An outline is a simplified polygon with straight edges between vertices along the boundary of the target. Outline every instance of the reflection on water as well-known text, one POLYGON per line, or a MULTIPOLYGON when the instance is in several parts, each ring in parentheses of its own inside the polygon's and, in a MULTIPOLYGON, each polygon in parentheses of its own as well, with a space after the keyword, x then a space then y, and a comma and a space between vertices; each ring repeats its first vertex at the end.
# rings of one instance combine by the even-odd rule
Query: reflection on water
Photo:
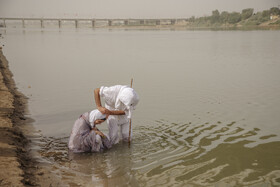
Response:
POLYGON ((63 138, 44 138, 40 140, 41 148, 39 152, 44 160, 41 162, 47 162, 54 163, 52 169, 62 177, 62 182, 69 184, 78 184, 83 186, 89 184, 99 185, 104 186, 118 184, 122 186, 130 185, 137 186, 138 183, 134 176, 134 171, 130 168, 132 168, 131 153, 132 149, 129 149, 127 144, 118 145, 109 151, 107 151, 100 153, 88 153, 76 154, 68 151, 67 146, 68 137, 63 138))
MULTIPOLYGON (((280 136, 279 131, 280 107, 280 39, 279 31, 183 31, 126 30, 46 29, 32 30, 0 29, 3 34, 0 43, 5 44, 4 53, 8 59, 18 87, 29 99, 30 117, 35 120, 34 125, 37 130, 41 130, 42 138, 34 139, 35 144, 34 149, 39 150, 42 163, 50 163, 53 172, 60 177, 67 186, 161 186, 232 186, 252 185, 269 186, 280 186, 280 136), (67 148, 68 137, 76 117, 94 108, 93 89, 104 85, 129 84, 132 77, 134 78, 134 87, 142 98, 133 117, 133 129, 134 139, 132 145, 120 144, 105 152, 92 154, 69 154, 67 148)), ((105 124, 100 127, 101 131, 108 132, 105 124)))
POLYGON ((259 128, 249 128, 245 129, 239 122, 224 123, 219 121, 215 123, 194 124, 190 123, 182 124, 170 123, 167 121, 159 120, 150 126, 140 126, 135 129, 135 139, 130 147, 125 143, 116 146, 112 149, 101 153, 93 153, 75 154, 68 152, 67 145, 68 137, 58 138, 45 137, 40 140, 41 148, 39 152, 45 161, 53 164, 53 170, 62 176, 63 182, 67 184, 75 184, 86 185, 93 184, 103 186, 118 184, 122 186, 130 185, 132 186, 183 185, 187 184, 208 186, 217 184, 230 186, 243 185, 263 184, 272 185, 280 185, 280 142, 275 139, 276 134, 259 135, 259 128))

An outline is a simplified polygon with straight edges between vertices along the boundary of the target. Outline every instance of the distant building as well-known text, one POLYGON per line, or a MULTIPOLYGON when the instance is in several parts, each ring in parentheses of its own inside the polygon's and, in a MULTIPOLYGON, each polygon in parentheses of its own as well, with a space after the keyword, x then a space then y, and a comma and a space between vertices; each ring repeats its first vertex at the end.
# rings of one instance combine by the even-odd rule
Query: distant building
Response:
POLYGON ((270 15, 270 20, 274 20, 279 18, 279 15, 270 15))

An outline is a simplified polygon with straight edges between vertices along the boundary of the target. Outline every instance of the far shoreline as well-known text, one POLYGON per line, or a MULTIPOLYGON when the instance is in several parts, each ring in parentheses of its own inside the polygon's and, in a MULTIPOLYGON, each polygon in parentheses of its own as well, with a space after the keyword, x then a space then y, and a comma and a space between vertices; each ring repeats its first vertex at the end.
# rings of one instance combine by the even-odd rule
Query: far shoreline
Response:
POLYGON ((245 30, 251 31, 249 30, 280 30, 280 25, 259 26, 216 26, 218 27, 212 26, 199 27, 185 26, 176 26, 168 25, 152 26, 146 25, 148 26, 112 26, 96 27, 92 29, 110 29, 114 30, 115 29, 134 30, 191 30, 195 31, 206 30, 215 30, 219 31, 228 30, 234 31, 245 30))
POLYGON ((157 31, 164 30, 169 31, 167 30, 174 31, 269 31, 273 30, 277 31, 280 30, 280 25, 258 26, 222 26, 212 27, 208 26, 202 27, 178 26, 166 25, 155 26, 153 25, 143 26, 144 25, 138 26, 124 26, 120 25, 122 26, 103 26, 91 28, 89 27, 81 27, 77 28, 73 27, 64 27, 60 28, 52 27, 47 28, 49 27, 44 28, 30 27, 23 28, 19 27, 5 27, 7 28, 0 27, 0 32, 1 30, 5 32, 9 30, 22 30, 23 32, 31 30, 37 30, 42 32, 50 30, 59 30, 57 31, 69 30, 73 29, 74 30, 80 30, 84 29, 89 30, 104 30, 102 29, 109 30, 144 30, 142 31, 149 30, 153 30, 157 31))

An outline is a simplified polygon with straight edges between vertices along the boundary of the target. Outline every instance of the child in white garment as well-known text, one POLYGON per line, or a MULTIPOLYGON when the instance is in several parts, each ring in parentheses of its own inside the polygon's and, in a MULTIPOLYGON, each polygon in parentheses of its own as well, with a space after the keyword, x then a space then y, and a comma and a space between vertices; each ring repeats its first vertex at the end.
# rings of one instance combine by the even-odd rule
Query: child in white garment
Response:
POLYGON ((83 114, 76 120, 71 133, 69 140, 68 147, 70 151, 77 152, 99 152, 102 150, 111 148, 111 144, 109 140, 106 135, 104 135, 101 131, 100 132, 96 126, 96 125, 100 124, 106 120, 108 116, 103 114, 96 109, 90 112, 87 112, 83 114))

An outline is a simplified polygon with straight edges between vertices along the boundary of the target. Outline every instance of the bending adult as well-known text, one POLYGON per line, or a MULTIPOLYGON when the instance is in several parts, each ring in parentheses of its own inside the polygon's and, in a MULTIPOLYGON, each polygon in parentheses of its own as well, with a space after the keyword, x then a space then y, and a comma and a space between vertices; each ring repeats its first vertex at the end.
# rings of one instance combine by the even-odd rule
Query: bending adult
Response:
MULTIPOLYGON (((132 112, 135 108, 139 101, 139 97, 134 89, 128 86, 118 85, 107 87, 103 86, 94 90, 95 103, 99 111, 103 114, 109 115, 107 121, 109 133, 109 137, 111 142, 111 144, 115 144, 119 142, 120 138, 119 137, 119 129, 120 129, 123 141, 128 141, 129 135, 129 120, 132 116, 132 112), (102 97, 105 103, 105 108, 101 104, 101 99, 102 97)), ((132 137, 132 129, 131 131, 131 139, 132 137)))

